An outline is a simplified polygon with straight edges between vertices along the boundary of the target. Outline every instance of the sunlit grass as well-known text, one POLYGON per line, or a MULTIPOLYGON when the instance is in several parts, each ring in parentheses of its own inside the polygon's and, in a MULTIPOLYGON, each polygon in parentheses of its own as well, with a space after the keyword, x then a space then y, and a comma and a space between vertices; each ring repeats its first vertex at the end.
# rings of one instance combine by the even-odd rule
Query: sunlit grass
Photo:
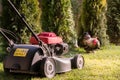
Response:
MULTIPOLYGON (((120 46, 108 46, 110 47, 101 48, 101 50, 97 50, 95 53, 91 53, 87 54, 83 49, 77 49, 77 48, 69 52, 69 55, 66 55, 67 57, 72 56, 77 53, 82 53, 83 57, 84 55, 85 61, 85 65, 83 69, 81 70, 75 69, 69 72, 68 72, 61 74, 56 74, 56 76, 51 80, 120 80, 120 75, 119 77, 120 73, 120 46)), ((32 77, 28 79, 29 78, 22 75, 17 76, 18 75, 10 76, 6 76, 3 72, 2 62, 0 65, 0 80, 8 80, 9 77, 9 80, 15 80, 16 77, 21 79, 17 79, 19 80, 48 80, 48 78, 42 78, 34 76, 34 78, 32 75, 32 77), (26 78, 23 78, 24 77, 26 78)))

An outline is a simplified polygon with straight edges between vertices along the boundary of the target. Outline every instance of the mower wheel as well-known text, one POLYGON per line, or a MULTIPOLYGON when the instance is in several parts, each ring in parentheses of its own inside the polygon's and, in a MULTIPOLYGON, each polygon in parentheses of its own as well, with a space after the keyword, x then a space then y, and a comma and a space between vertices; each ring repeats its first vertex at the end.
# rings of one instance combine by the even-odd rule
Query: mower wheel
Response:
POLYGON ((50 78, 54 77, 56 72, 55 69, 55 63, 53 59, 51 58, 46 57, 42 59, 44 60, 41 61, 40 68, 40 74, 42 77, 46 77, 50 78))
POLYGON ((71 66, 73 69, 78 68, 78 69, 82 69, 84 65, 84 57, 81 55, 76 55, 71 61, 71 66))

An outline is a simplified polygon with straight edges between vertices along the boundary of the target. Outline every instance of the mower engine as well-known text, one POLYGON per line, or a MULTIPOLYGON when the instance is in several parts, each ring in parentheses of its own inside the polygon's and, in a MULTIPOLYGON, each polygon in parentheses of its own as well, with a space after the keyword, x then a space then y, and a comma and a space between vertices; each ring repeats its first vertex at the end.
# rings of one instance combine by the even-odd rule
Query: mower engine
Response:
MULTIPOLYGON (((50 49, 51 54, 58 56, 62 55, 68 52, 68 44, 63 42, 62 38, 58 36, 56 36, 56 34, 52 32, 43 32, 41 33, 36 36, 40 37, 38 38, 48 45, 49 51, 50 49)), ((38 41, 32 36, 30 39, 30 43, 34 45, 37 45, 38 43, 38 41)))

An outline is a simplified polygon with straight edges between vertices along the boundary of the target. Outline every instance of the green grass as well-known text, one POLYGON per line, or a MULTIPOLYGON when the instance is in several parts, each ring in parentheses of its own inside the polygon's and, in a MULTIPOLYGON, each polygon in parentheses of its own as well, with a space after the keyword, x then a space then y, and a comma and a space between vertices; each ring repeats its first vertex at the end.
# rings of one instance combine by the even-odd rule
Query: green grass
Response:
MULTIPOLYGON (((51 80, 120 80, 120 75, 119 77, 120 73, 120 46, 109 46, 111 47, 103 48, 102 49, 95 52, 96 53, 91 53, 87 54, 83 49, 75 49, 71 51, 70 51, 69 55, 65 55, 68 56, 72 56, 76 53, 82 53, 83 57, 84 55, 85 61, 85 65, 83 69, 81 70, 75 69, 69 72, 68 72, 61 74, 56 74, 56 76, 51 80)), ((12 75, 6 76, 3 71, 2 62, 0 65, 0 80, 48 80, 48 78, 42 78, 33 76, 29 77, 31 76, 21 75, 14 75, 14 76, 12 75)))

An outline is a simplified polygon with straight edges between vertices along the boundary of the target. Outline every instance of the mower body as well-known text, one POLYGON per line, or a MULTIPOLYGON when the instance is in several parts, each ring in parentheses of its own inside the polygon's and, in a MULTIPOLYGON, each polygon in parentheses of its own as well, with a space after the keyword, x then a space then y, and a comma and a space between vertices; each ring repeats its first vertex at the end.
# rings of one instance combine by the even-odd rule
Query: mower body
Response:
MULTIPOLYGON (((68 51, 68 45, 65 43, 63 43, 61 38, 56 36, 48 36, 48 35, 52 33, 49 33, 48 31, 47 36, 45 35, 40 36, 41 34, 38 35, 39 39, 40 37, 42 41, 46 43, 43 44, 46 45, 48 49, 48 52, 43 46, 38 45, 37 46, 38 42, 34 40, 36 39, 32 37, 31 38, 30 40, 31 44, 15 44, 9 49, 9 53, 4 60, 3 64, 5 73, 6 72, 21 73, 35 74, 39 74, 46 77, 51 78, 57 73, 61 73, 69 71, 72 69, 77 68, 82 68, 84 64, 84 58, 80 55, 75 56, 70 58, 61 57, 61 55, 68 51), (50 54, 47 53, 50 51, 50 54), (57 39, 59 40, 56 40, 57 39)), ((46 35, 46 32, 45 33, 46 35)))
POLYGON ((71 68, 71 63, 72 65, 71 60, 74 58, 60 58, 56 56, 50 57, 49 57, 45 55, 44 56, 44 51, 42 50, 43 49, 38 46, 40 45, 33 45, 19 44, 15 44, 11 50, 8 56, 7 55, 4 61, 4 69, 10 71, 8 72, 23 73, 38 74, 42 71, 40 71, 40 66, 43 61, 42 61, 45 57, 50 58, 51 58, 54 60, 55 66, 54 64, 55 68, 55 73, 60 73, 69 71, 73 68, 71 68))

